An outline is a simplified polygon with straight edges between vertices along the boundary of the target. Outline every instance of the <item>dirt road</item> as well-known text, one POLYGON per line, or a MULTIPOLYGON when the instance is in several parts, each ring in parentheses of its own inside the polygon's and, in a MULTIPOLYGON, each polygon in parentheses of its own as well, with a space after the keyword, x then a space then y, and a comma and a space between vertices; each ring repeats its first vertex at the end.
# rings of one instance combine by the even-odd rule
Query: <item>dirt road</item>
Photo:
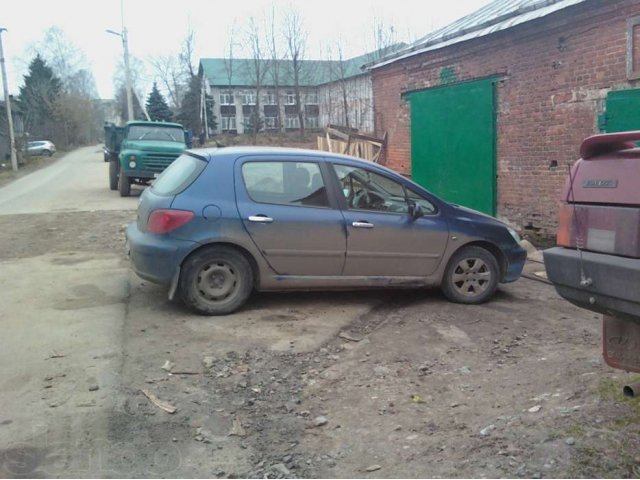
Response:
POLYGON ((134 217, 137 198, 122 198, 107 189, 107 167, 97 146, 76 151, 50 167, 0 189, 0 322, 3 334, 0 368, 0 477, 95 477, 114 476, 169 477, 568 477, 637 477, 640 472, 640 405, 621 396, 622 386, 636 377, 603 366, 600 353, 600 318, 561 301, 549 285, 525 279, 502 288, 496 299, 485 306, 469 307, 447 303, 437 291, 270 294, 255 295, 245 310, 223 318, 191 316, 179 303, 167 302, 166 291, 132 276, 123 249, 123 225, 134 217), (148 400, 142 390, 178 408, 171 415, 148 400))

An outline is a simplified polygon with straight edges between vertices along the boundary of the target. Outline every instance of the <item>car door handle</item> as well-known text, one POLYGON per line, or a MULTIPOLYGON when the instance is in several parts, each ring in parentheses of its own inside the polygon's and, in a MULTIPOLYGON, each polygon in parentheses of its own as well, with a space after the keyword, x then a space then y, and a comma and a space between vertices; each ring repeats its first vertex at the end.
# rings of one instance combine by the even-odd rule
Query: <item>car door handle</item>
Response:
POLYGON ((253 215, 248 217, 248 220, 252 222, 261 223, 269 223, 273 222, 273 218, 263 215, 253 215))
POLYGON ((374 224, 364 221, 356 221, 352 223, 352 226, 356 228, 365 228, 369 229, 374 228, 374 224))

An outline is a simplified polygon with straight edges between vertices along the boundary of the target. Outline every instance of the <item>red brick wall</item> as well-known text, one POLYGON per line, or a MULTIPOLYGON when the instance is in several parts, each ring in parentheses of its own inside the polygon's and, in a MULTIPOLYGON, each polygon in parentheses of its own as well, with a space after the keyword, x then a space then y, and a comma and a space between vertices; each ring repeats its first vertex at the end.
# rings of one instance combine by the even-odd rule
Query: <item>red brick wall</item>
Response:
POLYGON ((555 232, 558 197, 568 171, 568 166, 577 159, 580 143, 585 137, 597 132, 597 114, 603 110, 608 89, 640 88, 640 82, 627 82, 626 65, 627 19, 640 14, 640 2, 636 0, 590 0, 585 3, 508 30, 402 60, 374 70, 372 74, 376 133, 388 131, 389 147, 386 160, 388 166, 405 174, 410 174, 410 106, 400 95, 405 92, 439 85, 442 68, 452 67, 460 81, 500 74, 503 79, 497 83, 497 130, 498 214, 526 232, 551 235, 555 232), (554 159, 558 165, 556 170, 548 168, 554 159))

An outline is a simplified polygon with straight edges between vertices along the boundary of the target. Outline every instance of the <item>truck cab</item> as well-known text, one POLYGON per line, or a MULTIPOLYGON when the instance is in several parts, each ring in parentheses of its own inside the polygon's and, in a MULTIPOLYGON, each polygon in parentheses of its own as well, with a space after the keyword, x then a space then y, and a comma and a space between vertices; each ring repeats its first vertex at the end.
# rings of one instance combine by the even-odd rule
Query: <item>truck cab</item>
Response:
POLYGON ((611 367, 640 372, 640 150, 635 142, 640 141, 640 130, 591 136, 583 142, 580 150, 581 158, 573 165, 562 194, 556 247, 544 251, 544 259, 548 277, 562 297, 578 306, 604 315, 604 359, 611 367))
POLYGON ((109 182, 111 190, 119 190, 121 196, 129 196, 131 184, 147 185, 171 164, 187 147, 188 134, 180 124, 165 122, 133 121, 127 123, 124 128, 111 126, 109 131, 105 126, 105 159, 109 158, 110 165, 109 172, 109 182))

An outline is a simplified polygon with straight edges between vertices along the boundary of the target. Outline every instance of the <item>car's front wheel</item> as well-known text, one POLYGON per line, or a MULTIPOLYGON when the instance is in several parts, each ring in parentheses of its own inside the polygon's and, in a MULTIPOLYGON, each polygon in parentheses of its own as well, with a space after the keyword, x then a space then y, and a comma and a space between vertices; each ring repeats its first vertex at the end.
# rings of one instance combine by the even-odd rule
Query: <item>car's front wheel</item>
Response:
POLYGON ((247 259, 238 251, 228 247, 219 247, 213 246, 195 253, 186 260, 182 268, 180 280, 180 290, 183 301, 190 308, 200 314, 207 315, 222 315, 231 313, 241 307, 247 300, 253 289, 253 271, 247 259))
POLYGON ((497 288, 499 277, 499 265, 493 254, 483 248, 475 246, 469 246, 461 249, 452 256, 447 266, 442 283, 442 290, 446 297, 453 302, 468 304, 479 304, 488 300, 494 293, 497 288))

